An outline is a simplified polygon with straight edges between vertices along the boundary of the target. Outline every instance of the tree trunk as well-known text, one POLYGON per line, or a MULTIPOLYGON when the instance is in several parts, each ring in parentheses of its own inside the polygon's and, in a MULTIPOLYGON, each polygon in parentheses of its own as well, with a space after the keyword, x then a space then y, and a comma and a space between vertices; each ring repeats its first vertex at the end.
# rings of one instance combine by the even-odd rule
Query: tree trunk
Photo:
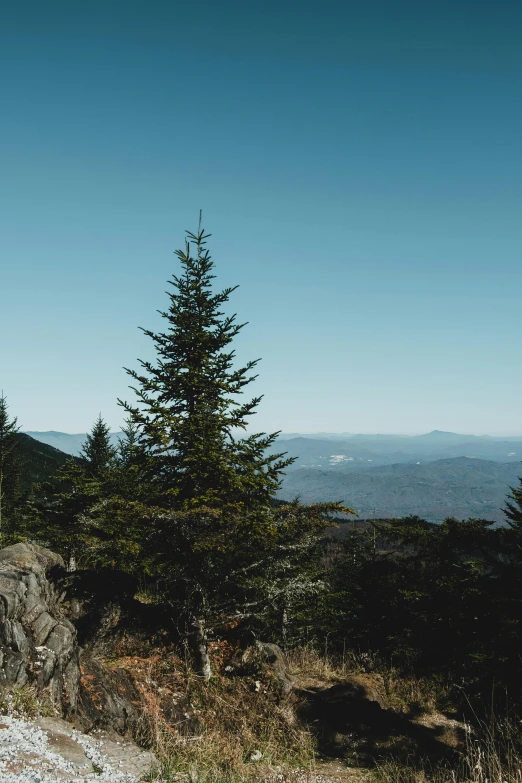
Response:
POLYGON ((208 651, 208 643, 205 625, 205 621, 201 618, 195 618, 192 623, 193 630, 192 635, 192 642, 194 662, 194 667, 196 672, 203 680, 208 681, 211 675, 210 657, 208 651))

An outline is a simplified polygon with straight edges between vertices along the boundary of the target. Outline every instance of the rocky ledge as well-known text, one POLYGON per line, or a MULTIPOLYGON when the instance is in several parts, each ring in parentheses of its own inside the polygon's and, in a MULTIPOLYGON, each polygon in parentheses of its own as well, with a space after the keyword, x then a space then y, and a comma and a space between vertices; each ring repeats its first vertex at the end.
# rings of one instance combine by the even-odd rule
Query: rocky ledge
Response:
MULTIPOLYGON (((95 779, 103 783, 126 783, 141 780, 154 762, 154 756, 134 745, 129 718, 139 713, 138 696, 129 684, 122 697, 122 683, 111 683, 112 672, 105 672, 102 665, 91 658, 88 650, 81 670, 80 657, 85 651, 79 646, 77 629, 67 616, 67 611, 74 619, 82 616, 82 602, 67 594, 71 579, 60 556, 35 544, 20 543, 0 550, 0 706, 5 715, 0 715, 0 780, 4 783, 52 783, 95 779), (17 705, 32 700, 53 717, 26 719, 17 705)), ((99 629, 98 637, 103 639, 103 629, 99 629)))
POLYGON ((74 713, 77 707, 80 676, 77 636, 74 626, 64 615, 60 606, 61 596, 55 588, 55 577, 65 573, 64 564, 61 557, 37 545, 21 543, 0 550, 0 688, 22 687, 30 682, 65 716, 74 713))

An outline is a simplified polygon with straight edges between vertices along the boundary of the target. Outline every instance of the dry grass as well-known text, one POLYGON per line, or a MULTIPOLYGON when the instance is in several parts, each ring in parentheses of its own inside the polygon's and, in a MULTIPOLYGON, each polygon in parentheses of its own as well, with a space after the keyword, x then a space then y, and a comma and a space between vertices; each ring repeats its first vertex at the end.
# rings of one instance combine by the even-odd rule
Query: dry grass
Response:
MULTIPOLYGON (((113 668, 124 668, 131 674, 142 697, 142 714, 136 730, 136 740, 154 751, 160 766, 149 775, 149 783, 247 783, 294 780, 296 769, 320 772, 321 766, 315 767, 316 746, 311 733, 296 718, 296 696, 283 698, 277 682, 265 672, 237 677, 224 673, 224 664, 235 652, 223 643, 212 650, 216 674, 207 684, 194 674, 188 662, 171 649, 148 645, 129 647, 124 644, 115 657, 104 663, 113 668)), ((377 763, 365 779, 374 783, 522 783, 522 744, 519 725, 508 721, 491 721, 487 726, 476 721, 474 731, 467 732, 467 746, 457 765, 450 767, 412 758, 408 761, 392 759, 377 763)), ((402 677, 393 669, 387 669, 371 656, 347 655, 339 661, 302 647, 287 654, 289 669, 299 684, 308 681, 322 682, 326 687, 351 675, 372 674, 384 683, 391 707, 405 711, 419 705, 427 712, 439 709, 441 701, 448 697, 448 686, 439 681, 402 677)), ((0 697, 0 710, 27 717, 42 714, 42 705, 33 689, 25 687, 0 697)), ((335 779, 302 773, 297 779, 315 779, 335 783, 335 779)))
POLYGON ((413 707, 416 711, 427 712, 451 711, 451 685, 444 680, 436 677, 426 678, 404 675, 394 668, 386 665, 376 656, 370 653, 357 653, 349 650, 342 656, 334 657, 322 654, 313 649, 301 646, 287 653, 290 672, 301 680, 315 680, 330 684, 341 681, 350 676, 362 674, 372 674, 380 678, 383 682, 390 708, 403 712, 409 712, 413 707))
MULTIPOLYGON (((212 655, 215 675, 207 684, 194 674, 188 662, 173 650, 134 641, 135 647, 123 645, 106 665, 125 668, 133 678, 144 705, 136 736, 139 743, 152 748, 160 765, 149 777, 150 782, 227 783, 292 780, 295 769, 320 771, 320 764, 315 767, 316 743, 310 732, 296 718, 297 696, 283 698, 278 684, 267 671, 228 677, 225 670, 228 661, 237 660, 238 650, 223 642, 213 644, 212 655)), ((522 783, 519 759, 514 750, 516 743, 509 739, 505 726, 495 732, 483 730, 480 742, 470 740, 458 768, 435 767, 412 756, 411 764, 405 759, 405 753, 416 753, 416 747, 383 747, 382 752, 396 759, 380 763, 369 774, 375 783, 522 783)), ((350 654, 336 660, 308 648, 287 652, 288 667, 298 687, 321 684, 326 687, 354 675, 365 675, 376 680, 390 707, 397 711, 434 713, 448 696, 449 687, 437 680, 400 676, 396 670, 384 667, 374 656, 350 654)))
POLYGON ((371 672, 377 669, 376 659, 370 654, 365 653, 359 654, 351 651, 342 656, 334 657, 321 653, 311 647, 299 647, 287 652, 286 656, 290 672, 293 676, 315 678, 326 682, 337 682, 350 675, 371 672))
POLYGON ((429 760, 413 763, 406 763, 390 760, 376 766, 371 775, 373 783, 522 783, 522 765, 521 740, 519 731, 514 724, 508 721, 498 722, 493 721, 489 726, 481 724, 478 731, 469 732, 466 750, 456 768, 430 765, 429 760))
POLYGON ((393 709, 404 712, 408 712, 413 708, 417 711, 429 713, 440 712, 453 712, 452 697, 452 689, 450 684, 442 678, 434 677, 417 677, 413 675, 403 675, 394 669, 382 667, 381 671, 390 705, 393 709))
MULTIPOLYGON (((314 742, 309 731, 296 720, 292 697, 283 700, 278 684, 272 679, 258 674, 254 677, 230 677, 217 673, 207 684, 195 675, 188 664, 172 652, 168 654, 154 654, 141 658, 134 656, 110 660, 111 667, 121 666, 131 672, 142 698, 144 706, 136 735, 138 742, 152 749, 159 761, 159 768, 150 777, 150 781, 172 781, 181 779, 208 783, 250 781, 267 777, 275 768, 311 767, 314 757, 314 742)), ((214 660, 219 661, 220 650, 214 650, 214 660)))

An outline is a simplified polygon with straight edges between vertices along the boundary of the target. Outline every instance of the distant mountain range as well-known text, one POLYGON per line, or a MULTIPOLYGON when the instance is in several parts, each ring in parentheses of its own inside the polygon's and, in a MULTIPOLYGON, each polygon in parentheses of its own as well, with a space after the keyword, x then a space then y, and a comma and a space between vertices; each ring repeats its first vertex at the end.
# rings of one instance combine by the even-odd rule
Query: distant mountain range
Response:
POLYGON ((360 470, 364 467, 369 467, 407 462, 430 462, 451 457, 465 457, 506 462, 520 462, 522 458, 522 437, 504 438, 495 438, 487 436, 474 436, 434 431, 425 435, 415 436, 369 435, 355 435, 341 440, 300 436, 290 438, 280 437, 272 450, 284 450, 291 456, 298 457, 298 461, 288 470, 296 470, 304 467, 339 470, 360 470))
MULTIPOLYGON (((349 463, 366 463, 370 466, 415 461, 432 461, 449 457, 466 456, 505 462, 522 460, 522 436, 497 437, 466 435, 435 430, 427 434, 417 436, 358 434, 360 435, 322 433, 306 434, 281 433, 273 451, 286 451, 289 455, 298 457, 299 463, 293 468, 311 467, 353 469, 355 465, 349 463)), ((86 433, 72 434, 55 431, 40 432, 27 430, 26 435, 71 455, 78 455, 86 437, 86 433)), ((121 431, 109 434, 113 444, 117 444, 121 436, 121 431)))
MULTIPOLYGON (((279 496, 289 499, 299 495, 303 503, 340 499, 357 511, 361 518, 401 516, 415 513, 431 521, 441 521, 449 515, 459 518, 480 517, 501 523, 505 520, 502 510, 510 486, 517 486, 522 470, 522 436, 498 437, 465 435, 436 430, 421 436, 383 435, 282 434, 272 449, 299 458, 287 471, 279 496)), ((51 451, 31 445, 34 461, 33 474, 42 474, 65 459, 67 454, 78 455, 86 435, 51 432, 26 432, 26 446, 33 439, 51 451)), ((122 433, 111 433, 111 440, 116 445, 122 433)))

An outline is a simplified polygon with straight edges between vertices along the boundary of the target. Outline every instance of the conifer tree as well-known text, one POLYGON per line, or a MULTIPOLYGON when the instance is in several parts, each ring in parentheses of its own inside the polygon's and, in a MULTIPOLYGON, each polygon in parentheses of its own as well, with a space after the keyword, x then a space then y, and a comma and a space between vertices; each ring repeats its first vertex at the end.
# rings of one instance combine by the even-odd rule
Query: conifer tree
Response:
POLYGON ((80 452, 80 456, 84 461, 86 472, 90 477, 102 480, 113 465, 116 454, 116 449, 111 444, 109 435, 110 431, 109 427, 105 424, 100 413, 92 428, 91 432, 87 434, 85 441, 80 452))
POLYGON ((8 412, 7 400, 2 391, 0 398, 0 543, 5 533, 6 523, 9 515, 13 513, 19 493, 19 485, 21 465, 20 458, 17 452, 18 442, 17 434, 19 430, 16 418, 10 420, 8 412))
POLYGON ((146 460, 144 450, 140 444, 140 430, 134 421, 130 417, 125 421, 117 450, 115 479, 117 483, 117 494, 123 498, 132 501, 139 501, 148 497, 150 493, 146 483, 146 460))
POLYGON ((246 324, 236 324, 236 315, 225 315, 222 309, 237 286, 216 294, 212 291, 213 265, 205 240, 211 235, 204 233, 201 224, 195 234, 188 232, 185 249, 176 251, 183 273, 169 281, 175 290, 169 294, 170 308, 160 314, 167 320, 167 332, 157 334, 144 328, 144 333, 152 339, 158 356, 156 364, 140 360, 144 373, 126 369, 137 385, 138 406, 119 401, 140 430, 140 443, 149 455, 151 471, 161 502, 172 508, 188 510, 202 506, 217 507, 236 505, 245 509, 268 504, 281 483, 281 471, 294 460, 282 460, 283 454, 266 454, 279 434, 254 434, 241 438, 235 437, 235 432, 246 429, 248 420, 255 412, 261 396, 242 403, 237 398, 257 376, 250 374, 259 360, 249 361, 242 367, 234 368, 234 351, 227 348, 246 324))
POLYGON ((255 397, 244 402, 239 398, 255 377, 256 359, 236 368, 231 343, 245 325, 223 311, 235 287, 214 294, 212 287, 214 265, 205 244, 208 236, 200 226, 196 233, 188 232, 184 250, 175 251, 181 265, 181 274, 170 281, 169 308, 161 314, 167 323, 165 333, 143 332, 153 340, 157 355, 157 362, 141 361, 142 372, 126 369, 134 382, 138 401, 135 405, 119 401, 138 430, 147 485, 150 489, 147 542, 150 568, 170 590, 170 599, 185 616, 192 640, 197 672, 207 680, 210 675, 206 630, 209 623, 231 616, 244 617, 257 611, 273 599, 283 611, 289 596, 298 590, 296 568, 326 525, 328 513, 344 509, 338 504, 315 506, 306 515, 297 507, 288 513, 274 507, 273 498, 282 481, 282 472, 293 460, 280 453, 268 453, 279 433, 237 436, 237 432, 244 432, 262 397, 255 397), (268 585, 277 578, 277 595, 272 595, 268 585), (287 590, 285 580, 294 586, 287 590))
POLYGON ((114 474, 116 450, 110 443, 108 427, 99 414, 80 452, 80 458, 69 458, 54 478, 44 484, 42 489, 45 495, 45 500, 37 505, 39 520, 33 525, 34 531, 44 543, 59 551, 68 561, 70 570, 74 569, 79 553, 84 557, 90 557, 99 547, 99 526, 95 523, 97 509, 101 502, 109 498, 114 492, 114 474))

